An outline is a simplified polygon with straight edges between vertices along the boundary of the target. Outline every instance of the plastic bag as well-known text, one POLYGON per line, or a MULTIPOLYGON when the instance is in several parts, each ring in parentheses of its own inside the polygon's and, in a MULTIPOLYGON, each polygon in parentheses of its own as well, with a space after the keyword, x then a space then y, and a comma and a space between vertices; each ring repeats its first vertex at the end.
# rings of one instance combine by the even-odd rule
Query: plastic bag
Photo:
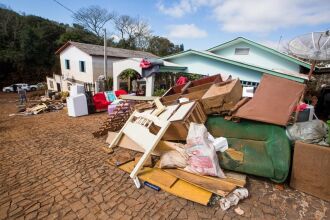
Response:
POLYGON ((231 206, 236 205, 237 205, 239 201, 248 197, 248 190, 245 188, 237 188, 239 189, 235 189, 231 194, 230 193, 227 197, 220 199, 220 206, 222 210, 226 210, 230 208, 231 206))
POLYGON ((185 168, 188 164, 187 165, 188 156, 183 148, 179 147, 175 147, 175 149, 168 151, 161 155, 160 160, 159 168, 185 168))
POLYGON ((320 143, 325 143, 324 141, 327 135, 327 126, 323 121, 319 120, 311 120, 313 121, 302 122, 298 122, 287 128, 287 134, 288 138, 292 141, 301 141, 307 143, 317 143, 322 144, 320 143))
POLYGON ((211 141, 216 151, 224 152, 225 151, 228 149, 228 142, 226 138, 222 137, 215 138, 209 133, 208 132, 208 137, 209 141, 211 141))
POLYGON ((187 143, 185 147, 186 152, 189 157, 188 162, 187 160, 188 165, 185 169, 186 171, 203 175, 217 176, 225 179, 225 176, 219 165, 219 163, 215 148, 211 141, 208 138, 208 133, 206 127, 202 124, 191 123, 189 129, 187 139, 187 143))

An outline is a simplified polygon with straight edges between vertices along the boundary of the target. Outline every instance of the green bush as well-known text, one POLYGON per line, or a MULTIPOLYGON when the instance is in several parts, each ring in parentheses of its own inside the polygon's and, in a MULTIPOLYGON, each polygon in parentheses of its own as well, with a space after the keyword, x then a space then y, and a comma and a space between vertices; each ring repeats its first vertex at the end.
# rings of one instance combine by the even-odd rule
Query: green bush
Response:
POLYGON ((162 89, 158 89, 154 91, 153 96, 161 96, 168 90, 162 89))

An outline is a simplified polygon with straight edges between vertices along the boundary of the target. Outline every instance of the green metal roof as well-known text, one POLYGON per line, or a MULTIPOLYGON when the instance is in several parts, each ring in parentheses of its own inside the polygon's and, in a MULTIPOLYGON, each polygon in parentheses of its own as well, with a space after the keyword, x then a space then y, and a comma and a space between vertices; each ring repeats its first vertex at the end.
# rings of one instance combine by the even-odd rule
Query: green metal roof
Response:
POLYGON ((263 45, 247 39, 243 37, 239 37, 232 40, 216 46, 209 49, 206 51, 213 51, 230 46, 240 42, 244 42, 252 45, 256 47, 271 53, 275 55, 279 56, 289 61, 293 62, 297 64, 305 67, 309 69, 311 68, 311 64, 308 63, 294 57, 280 52, 276 50, 263 45))
POLYGON ((201 52, 203 51, 198 51, 190 49, 190 50, 185 51, 171 55, 161 58, 161 59, 165 60, 179 57, 184 56, 191 54, 195 54, 198 55, 212 59, 220 61, 234 65, 257 71, 263 73, 265 73, 296 81, 302 83, 305 81, 307 76, 296 76, 284 73, 262 67, 257 66, 237 61, 225 58, 207 51, 201 52))

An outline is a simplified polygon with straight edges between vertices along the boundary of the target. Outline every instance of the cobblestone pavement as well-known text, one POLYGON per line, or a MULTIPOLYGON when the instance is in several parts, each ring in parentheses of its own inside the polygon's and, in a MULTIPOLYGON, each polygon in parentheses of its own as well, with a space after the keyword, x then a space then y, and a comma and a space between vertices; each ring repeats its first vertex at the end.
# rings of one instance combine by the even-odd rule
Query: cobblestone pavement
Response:
POLYGON ((99 148, 105 145, 105 139, 94 139, 91 134, 106 117, 106 113, 101 113, 79 118, 71 118, 67 117, 65 110, 26 117, 20 116, 9 117, 8 115, 16 110, 14 99, 14 94, 0 94, 0 219, 242 219, 330 219, 329 203, 303 193, 293 190, 286 186, 284 190, 280 190, 270 181, 250 176, 248 187, 251 196, 237 205, 245 212, 242 216, 237 215, 233 208, 225 212, 221 210, 218 204, 207 207, 179 198, 162 191, 157 192, 147 188, 137 189, 127 174, 104 163, 109 156, 99 148))

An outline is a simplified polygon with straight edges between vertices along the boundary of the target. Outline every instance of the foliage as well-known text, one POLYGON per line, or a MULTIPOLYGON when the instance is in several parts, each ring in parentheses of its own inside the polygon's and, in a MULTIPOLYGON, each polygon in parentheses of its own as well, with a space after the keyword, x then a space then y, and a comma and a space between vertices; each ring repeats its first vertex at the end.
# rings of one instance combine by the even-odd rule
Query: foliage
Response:
POLYGON ((168 90, 164 89, 158 89, 154 91, 153 96, 161 96, 168 90))
POLYGON ((175 45, 170 41, 166 38, 158 36, 154 36, 149 40, 149 44, 147 50, 152 53, 160 56, 164 56, 182 51, 184 50, 183 45, 175 45))
POLYGON ((137 73, 135 70, 131 69, 127 69, 123 71, 120 75, 120 79, 124 80, 135 77, 137 73))
POLYGON ((203 76, 204 78, 204 75, 192 73, 180 72, 182 73, 177 73, 176 75, 178 79, 181 75, 182 76, 187 77, 189 81, 197 80, 202 78, 203 76))
POLYGON ((77 11, 73 16, 74 20, 83 27, 87 30, 91 31, 93 33, 97 36, 100 37, 101 35, 101 31, 105 24, 109 21, 114 18, 114 13, 110 13, 105 9, 100 7, 100 6, 93 5, 86 8, 82 8, 77 11))

